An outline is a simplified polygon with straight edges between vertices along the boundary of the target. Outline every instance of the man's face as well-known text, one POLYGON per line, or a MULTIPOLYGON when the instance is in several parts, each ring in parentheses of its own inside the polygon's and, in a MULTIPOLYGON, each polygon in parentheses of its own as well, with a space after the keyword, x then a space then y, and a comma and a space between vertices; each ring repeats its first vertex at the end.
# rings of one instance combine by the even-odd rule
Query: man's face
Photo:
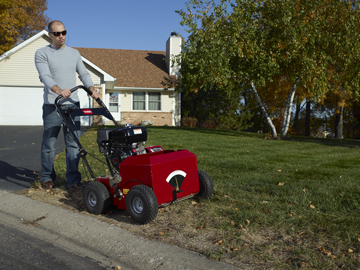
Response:
POLYGON ((57 48, 60 48, 64 46, 65 45, 66 35, 60 34, 59 36, 55 36, 52 32, 62 32, 66 29, 65 28, 63 24, 53 24, 52 27, 52 31, 49 35, 52 40, 52 45, 57 48))

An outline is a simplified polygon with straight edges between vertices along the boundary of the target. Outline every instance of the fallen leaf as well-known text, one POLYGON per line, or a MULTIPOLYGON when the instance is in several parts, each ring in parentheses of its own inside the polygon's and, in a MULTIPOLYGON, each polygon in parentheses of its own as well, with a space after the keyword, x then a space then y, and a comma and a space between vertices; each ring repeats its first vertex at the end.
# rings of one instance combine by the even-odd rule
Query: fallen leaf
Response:
POLYGON ((237 224, 233 221, 231 221, 231 225, 234 226, 237 224))
POLYGON ((358 238, 359 243, 360 242, 360 238, 358 238))
POLYGON ((348 249, 349 254, 350 253, 353 253, 353 250, 352 249, 348 249))
POLYGON ((278 185, 281 186, 283 186, 285 184, 281 182, 280 181, 278 185))
POLYGON ((157 234, 161 235, 164 235, 164 232, 160 232, 157 234))
POLYGON ((247 221, 247 225, 251 224, 249 223, 251 222, 247 219, 246 223, 247 221))
POLYGON ((315 206, 314 205, 310 205, 311 210, 312 209, 315 209, 315 206))
POLYGON ((219 240, 219 241, 214 244, 216 245, 221 245, 223 242, 223 240, 219 240))
POLYGON ((278 169, 280 170, 276 170, 279 172, 281 172, 281 169, 278 169))
POLYGON ((303 192, 306 193, 306 189, 304 188, 303 187, 303 192))
POLYGON ((198 204, 194 201, 192 201, 191 204, 195 205, 198 204))
POLYGON ((120 270, 121 268, 121 266, 118 266, 114 267, 114 270, 120 270))
POLYGON ((251 245, 249 244, 244 244, 245 247, 249 247, 251 245))

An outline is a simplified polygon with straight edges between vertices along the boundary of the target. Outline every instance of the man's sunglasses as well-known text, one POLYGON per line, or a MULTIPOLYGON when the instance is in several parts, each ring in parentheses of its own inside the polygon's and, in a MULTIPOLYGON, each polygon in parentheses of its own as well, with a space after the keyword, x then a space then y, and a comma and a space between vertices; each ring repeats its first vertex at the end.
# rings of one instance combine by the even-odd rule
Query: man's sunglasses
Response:
POLYGON ((65 30, 61 32, 49 32, 51 33, 55 36, 57 37, 60 36, 61 33, 64 37, 67 33, 67 31, 65 30))

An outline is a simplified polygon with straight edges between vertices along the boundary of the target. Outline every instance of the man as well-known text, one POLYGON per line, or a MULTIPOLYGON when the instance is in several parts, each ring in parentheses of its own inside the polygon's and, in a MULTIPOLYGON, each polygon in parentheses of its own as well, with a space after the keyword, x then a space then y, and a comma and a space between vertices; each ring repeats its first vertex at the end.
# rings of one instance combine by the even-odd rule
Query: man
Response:
MULTIPOLYGON (((94 89, 92 80, 83 63, 80 55, 78 51, 69 47, 65 44, 67 32, 63 23, 59 21, 55 20, 48 25, 49 36, 52 40, 51 44, 36 51, 35 58, 35 64, 38 71, 40 80, 44 85, 43 123, 44 128, 41 152, 41 158, 42 172, 41 179, 42 187, 46 189, 53 188, 56 175, 54 168, 55 150, 55 145, 57 137, 61 128, 62 122, 56 111, 54 103, 55 99, 60 95, 64 96, 64 101, 61 105, 63 109, 71 108, 80 106, 77 91, 72 93, 68 90, 76 86, 76 73, 78 73, 80 79, 83 83, 92 93, 91 97, 95 99, 100 96, 94 89)), ((79 158, 80 160, 79 148, 70 135, 66 128, 63 128, 64 136, 66 147, 66 166, 67 164, 66 179, 69 189, 82 190, 81 175, 78 170, 79 158)), ((76 116, 73 129, 74 129, 76 136, 80 137, 80 119, 76 116)))

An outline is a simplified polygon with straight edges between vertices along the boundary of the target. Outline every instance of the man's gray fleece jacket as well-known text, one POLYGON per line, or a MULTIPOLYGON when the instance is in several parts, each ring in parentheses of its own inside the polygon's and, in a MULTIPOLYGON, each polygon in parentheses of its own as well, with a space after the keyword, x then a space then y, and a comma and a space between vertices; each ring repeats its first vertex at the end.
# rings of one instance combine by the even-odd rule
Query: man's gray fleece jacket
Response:
MULTIPOLYGON (((35 64, 38 71, 40 80, 44 85, 44 104, 53 104, 58 95, 51 90, 52 86, 56 85, 62 89, 70 89, 76 86, 76 71, 78 74, 80 79, 84 85, 84 86, 88 88, 93 85, 92 80, 83 63, 80 53, 76 50, 65 45, 64 47, 58 49, 49 44, 48 46, 38 49, 35 54, 35 64)), ((79 102, 79 98, 76 90, 69 99, 68 97, 63 104, 69 104, 79 102)))

